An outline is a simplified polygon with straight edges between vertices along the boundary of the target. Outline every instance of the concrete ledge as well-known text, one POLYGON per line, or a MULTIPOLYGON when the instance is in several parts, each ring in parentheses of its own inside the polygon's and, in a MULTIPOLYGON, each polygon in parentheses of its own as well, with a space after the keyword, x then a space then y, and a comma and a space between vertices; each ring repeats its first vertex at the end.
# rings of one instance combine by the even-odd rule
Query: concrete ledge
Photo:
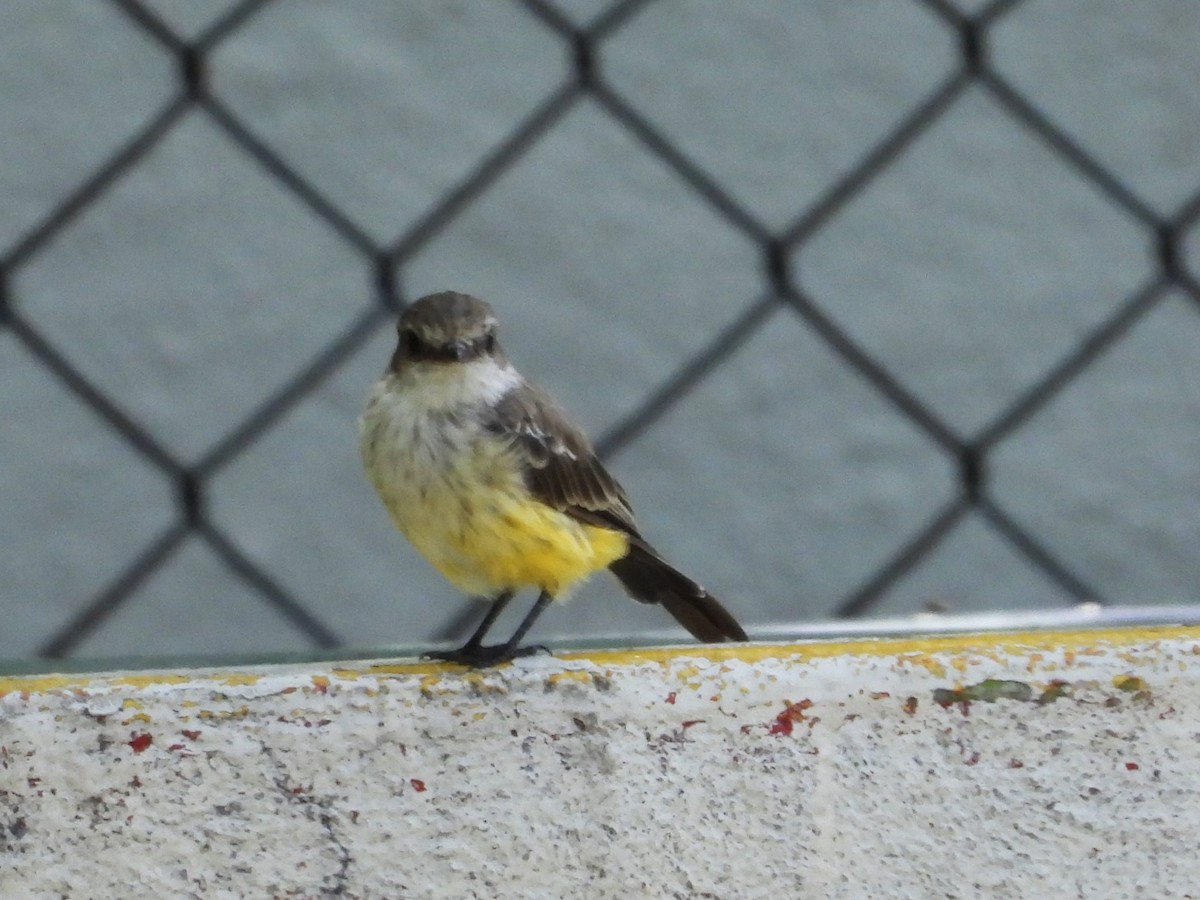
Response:
POLYGON ((439 665, 396 663, 0 679, 0 897, 253 897, 446 898, 677 897, 1200 897, 1196 844, 1200 816, 1200 628, 1158 628, 581 654, 529 659, 499 670, 473 674, 439 665))

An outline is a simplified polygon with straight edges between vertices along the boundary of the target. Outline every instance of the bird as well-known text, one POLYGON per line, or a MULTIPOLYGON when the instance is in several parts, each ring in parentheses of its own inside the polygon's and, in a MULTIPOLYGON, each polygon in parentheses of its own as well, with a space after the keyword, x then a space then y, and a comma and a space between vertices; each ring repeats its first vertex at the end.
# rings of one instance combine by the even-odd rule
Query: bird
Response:
POLYGON ((373 384, 358 425, 363 466, 393 523, 426 560, 460 591, 492 601, 475 631, 461 648, 428 653, 425 657, 478 668, 493 666, 545 648, 520 646, 537 617, 555 600, 562 599, 593 573, 608 570, 635 601, 660 605, 700 642, 748 641, 742 626, 710 592, 667 562, 641 534, 625 491, 600 462, 587 436, 548 392, 521 374, 508 359, 497 340, 497 319, 491 305, 469 294, 443 290, 411 302, 397 318, 397 344, 383 375, 373 384), (530 588, 539 592, 533 605, 507 642, 484 644, 489 629, 517 593, 530 588))

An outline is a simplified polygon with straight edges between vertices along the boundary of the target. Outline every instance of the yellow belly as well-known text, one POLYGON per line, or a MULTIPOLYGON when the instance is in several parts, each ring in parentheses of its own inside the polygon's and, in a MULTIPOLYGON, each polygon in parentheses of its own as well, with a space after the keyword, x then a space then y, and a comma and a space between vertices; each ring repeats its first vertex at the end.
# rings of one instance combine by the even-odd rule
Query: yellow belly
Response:
POLYGON ((586 525, 531 498, 493 491, 479 491, 466 498, 459 494, 443 503, 427 495, 426 502, 393 517, 401 531, 444 577, 465 592, 492 595, 504 590, 535 587, 556 596, 628 552, 628 539, 618 531, 586 525))
POLYGON ((496 439, 472 419, 471 410, 461 411, 462 397, 445 400, 446 384, 400 386, 395 376, 385 376, 375 387, 360 425, 361 449, 366 470, 395 525, 434 567, 460 590, 493 597, 501 591, 535 587, 557 597, 588 576, 628 553, 628 538, 619 531, 587 525, 534 499, 525 484, 522 460, 509 442, 496 439))

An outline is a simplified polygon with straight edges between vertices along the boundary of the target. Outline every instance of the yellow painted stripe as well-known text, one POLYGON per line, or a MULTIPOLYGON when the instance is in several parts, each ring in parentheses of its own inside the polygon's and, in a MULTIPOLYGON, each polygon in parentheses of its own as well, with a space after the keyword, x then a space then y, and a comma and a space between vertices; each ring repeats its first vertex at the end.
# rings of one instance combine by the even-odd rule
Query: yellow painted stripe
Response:
MULTIPOLYGON (((1155 626, 1082 630, 980 633, 914 637, 910 636, 841 640, 817 640, 793 643, 739 644, 560 652, 554 656, 565 661, 582 659, 607 668, 653 663, 666 664, 681 658, 752 663, 780 659, 797 662, 845 656, 891 657, 926 656, 930 654, 1016 656, 1057 650, 1082 651, 1104 648, 1144 647, 1159 641, 1198 641, 1193 651, 1200 655, 1200 627, 1155 626)), ((29 694, 83 690, 99 685, 141 688, 204 681, 223 686, 249 685, 272 673, 273 666, 258 669, 222 671, 71 674, 51 674, 0 677, 0 696, 14 692, 29 694)), ((444 663, 414 660, 372 664, 366 661, 331 666, 334 676, 350 679, 384 674, 437 676, 464 674, 463 668, 444 663)), ((329 682, 322 674, 313 675, 315 686, 329 682)), ((313 663, 314 667, 324 670, 328 663, 313 663)))

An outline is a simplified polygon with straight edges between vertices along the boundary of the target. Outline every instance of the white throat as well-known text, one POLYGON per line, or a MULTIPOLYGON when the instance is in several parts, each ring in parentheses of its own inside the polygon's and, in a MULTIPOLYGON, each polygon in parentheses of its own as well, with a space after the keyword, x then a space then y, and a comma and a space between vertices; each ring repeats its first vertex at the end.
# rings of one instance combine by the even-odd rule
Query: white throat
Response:
POLYGON ((492 405, 522 382, 522 377, 508 361, 501 363, 489 356, 462 363, 418 363, 407 366, 398 374, 389 372, 377 382, 375 392, 391 390, 398 391, 397 398, 402 397, 404 404, 414 410, 428 413, 449 412, 492 405))

